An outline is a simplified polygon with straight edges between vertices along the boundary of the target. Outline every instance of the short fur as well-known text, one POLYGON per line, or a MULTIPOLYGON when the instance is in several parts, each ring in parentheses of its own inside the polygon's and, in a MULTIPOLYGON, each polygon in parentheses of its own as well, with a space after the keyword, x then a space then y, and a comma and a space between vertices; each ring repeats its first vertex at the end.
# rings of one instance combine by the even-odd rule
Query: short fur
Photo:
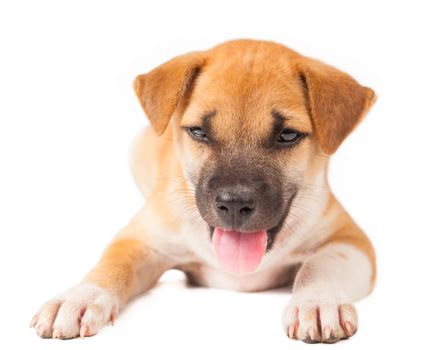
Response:
POLYGON ((284 330, 290 338, 313 342, 333 342, 352 336, 357 330, 357 317, 352 303, 372 291, 376 274, 375 253, 369 240, 331 193, 327 180, 328 158, 365 115, 375 100, 374 91, 360 85, 348 75, 323 63, 303 56, 282 45, 270 42, 247 40, 237 40, 222 44, 207 51, 191 53, 174 58, 148 73, 138 76, 134 84, 136 94, 152 125, 142 131, 136 140, 132 160, 132 169, 136 183, 146 200, 142 209, 116 237, 105 251, 101 259, 80 284, 43 305, 32 321, 32 325, 41 337, 67 338, 94 335, 133 297, 151 288, 166 270, 176 268, 185 272, 192 282, 197 284, 246 291, 257 291, 293 283, 293 292, 283 316, 284 330), (211 227, 220 224, 220 218, 212 212, 212 196, 209 185, 222 186, 251 185, 252 174, 259 174, 253 185, 276 185, 270 193, 265 192, 256 198, 258 202, 273 202, 244 225, 252 227, 256 224, 268 230, 282 218, 282 224, 272 238, 273 242, 256 271, 247 275, 228 274, 221 269, 211 245, 211 227), (306 136, 292 148, 277 148, 272 131, 283 126, 297 130, 306 136), (204 125, 211 133, 211 143, 196 142, 187 132, 187 127, 204 125), (276 114, 282 119, 276 127, 276 114))

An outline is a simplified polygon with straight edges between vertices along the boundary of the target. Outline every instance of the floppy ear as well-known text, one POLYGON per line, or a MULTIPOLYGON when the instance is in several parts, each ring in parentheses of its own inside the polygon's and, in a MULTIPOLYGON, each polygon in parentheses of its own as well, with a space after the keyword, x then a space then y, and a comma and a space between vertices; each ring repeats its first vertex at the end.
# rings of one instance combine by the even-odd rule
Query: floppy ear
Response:
POLYGON ((323 151, 327 154, 331 154, 335 152, 341 143, 365 115, 375 101, 376 96, 373 90, 362 86, 358 83, 350 76, 336 69, 321 62, 311 59, 305 58, 299 65, 299 73, 305 86, 307 102, 317 138, 323 151))
POLYGON ((178 107, 184 105, 189 99, 193 84, 204 64, 204 57, 202 53, 197 52, 179 56, 165 63, 146 74, 139 75, 134 82, 134 89, 141 105, 144 111, 151 123, 155 131, 159 135, 165 131, 171 117, 178 107))

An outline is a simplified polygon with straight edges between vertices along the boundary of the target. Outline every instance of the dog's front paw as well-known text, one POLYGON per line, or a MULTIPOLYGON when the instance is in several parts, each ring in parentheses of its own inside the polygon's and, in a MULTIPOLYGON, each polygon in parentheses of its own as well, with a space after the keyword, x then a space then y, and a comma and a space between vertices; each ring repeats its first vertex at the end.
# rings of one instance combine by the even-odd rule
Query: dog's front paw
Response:
POLYGON ((317 342, 332 343, 350 337, 356 333, 358 324, 357 315, 356 311, 352 304, 342 304, 337 302, 335 298, 331 297, 319 298, 318 297, 312 298, 306 296, 300 296, 296 293, 292 297, 283 314, 283 323, 284 329, 288 337, 292 339, 298 339, 308 343, 319 343, 317 342))
POLYGON ((52 338, 67 339, 94 335, 109 321, 113 322, 117 312, 118 307, 116 298, 104 289, 92 284, 80 284, 57 297, 45 303, 31 321, 31 325, 42 338, 52 338))

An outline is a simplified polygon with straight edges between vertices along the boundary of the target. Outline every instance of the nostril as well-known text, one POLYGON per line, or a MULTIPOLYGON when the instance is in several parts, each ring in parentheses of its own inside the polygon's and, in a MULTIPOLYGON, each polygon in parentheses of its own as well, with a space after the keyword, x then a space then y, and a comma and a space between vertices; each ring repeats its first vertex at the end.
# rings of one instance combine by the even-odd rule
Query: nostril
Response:
POLYGON ((239 211, 240 214, 245 216, 246 215, 250 214, 253 210, 253 208, 249 207, 242 207, 239 211))
POLYGON ((229 211, 228 207, 225 206, 221 204, 217 204, 216 206, 219 210, 223 212, 227 212, 229 211))

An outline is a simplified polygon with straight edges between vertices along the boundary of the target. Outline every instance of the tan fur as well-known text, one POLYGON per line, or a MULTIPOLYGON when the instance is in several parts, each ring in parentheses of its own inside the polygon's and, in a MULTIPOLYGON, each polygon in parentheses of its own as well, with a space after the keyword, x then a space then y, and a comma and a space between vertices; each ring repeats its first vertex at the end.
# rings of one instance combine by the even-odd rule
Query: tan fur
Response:
POLYGON ((146 74, 138 76, 134 84, 135 92, 154 129, 144 129, 135 142, 131 163, 135 181, 147 202, 127 227, 122 230, 106 250, 96 267, 87 275, 83 284, 42 308, 33 321, 33 325, 41 336, 72 337, 92 332, 91 327, 69 324, 62 316, 55 318, 58 309, 79 295, 90 304, 90 314, 100 318, 99 329, 106 320, 113 317, 110 310, 121 307, 132 297, 152 287, 163 272, 171 268, 181 268, 196 283, 243 290, 259 290, 271 288, 294 280, 294 292, 283 322, 289 337, 314 341, 332 341, 353 335, 357 326, 355 313, 349 312, 349 304, 369 292, 376 276, 375 253, 369 240, 332 195, 327 180, 328 158, 363 117, 375 100, 374 91, 360 85, 348 75, 323 63, 303 56, 279 44, 249 40, 237 40, 222 44, 210 50, 186 54, 175 58, 146 74), (182 127, 199 125, 202 117, 210 114, 212 118, 213 137, 223 146, 228 158, 240 154, 249 154, 248 161, 265 162, 284 169, 283 176, 287 179, 299 179, 304 185, 296 198, 285 226, 278 235, 274 247, 264 258, 256 272, 250 276, 231 276, 220 271, 208 238, 208 227, 200 216, 195 203, 192 178, 214 158, 209 148, 190 139, 182 127), (287 125, 308 135, 296 148, 266 156, 257 145, 269 135, 272 124, 271 110, 285 114, 287 125), (322 272, 323 261, 335 259, 352 271, 330 281, 324 289, 331 288, 332 295, 325 299, 317 288, 325 282, 315 280, 329 271, 329 264, 322 272), (335 295, 337 284, 352 285, 354 263, 348 259, 355 259, 363 270, 357 287, 335 295), (332 323, 327 330, 310 329, 317 321, 313 303, 321 306, 320 317, 332 323), (92 301, 97 295, 108 302, 98 305, 92 301), (371 277, 366 281, 366 265, 371 266, 371 277), (299 310, 300 321, 294 320, 295 308, 299 310), (347 322, 339 325, 338 314, 347 322), (301 265, 300 271, 295 280, 294 275, 301 265), (57 332, 51 330, 55 321, 57 332))
POLYGON ((376 96, 372 90, 368 88, 360 86, 353 78, 334 68, 312 59, 303 59, 299 64, 299 69, 302 75, 303 80, 307 88, 307 96, 308 104, 311 115, 320 144, 326 153, 330 154, 334 153, 342 141, 353 129, 363 117, 371 106, 376 101, 376 96))
POLYGON ((372 273, 371 282, 373 286, 376 279, 376 257, 374 249, 368 237, 355 223, 333 196, 331 198, 331 203, 328 210, 335 211, 337 212, 337 225, 332 232, 321 245, 323 246, 328 244, 341 243, 346 243, 355 247, 364 253, 368 257, 372 267, 372 273))
POLYGON ((181 56, 173 59, 157 68, 148 75, 142 75, 136 78, 134 84, 134 88, 141 104, 150 120, 156 132, 162 133, 165 129, 171 116, 178 106, 181 99, 186 98, 187 94, 192 83, 192 79, 204 62, 202 57, 196 53, 181 56))
POLYGON ((100 261, 94 269, 87 275, 86 280, 103 288, 113 290, 116 295, 124 304, 129 298, 130 292, 133 288, 135 271, 134 267, 138 261, 146 257, 147 251, 140 242, 134 239, 120 239, 111 244, 104 253, 100 261))

